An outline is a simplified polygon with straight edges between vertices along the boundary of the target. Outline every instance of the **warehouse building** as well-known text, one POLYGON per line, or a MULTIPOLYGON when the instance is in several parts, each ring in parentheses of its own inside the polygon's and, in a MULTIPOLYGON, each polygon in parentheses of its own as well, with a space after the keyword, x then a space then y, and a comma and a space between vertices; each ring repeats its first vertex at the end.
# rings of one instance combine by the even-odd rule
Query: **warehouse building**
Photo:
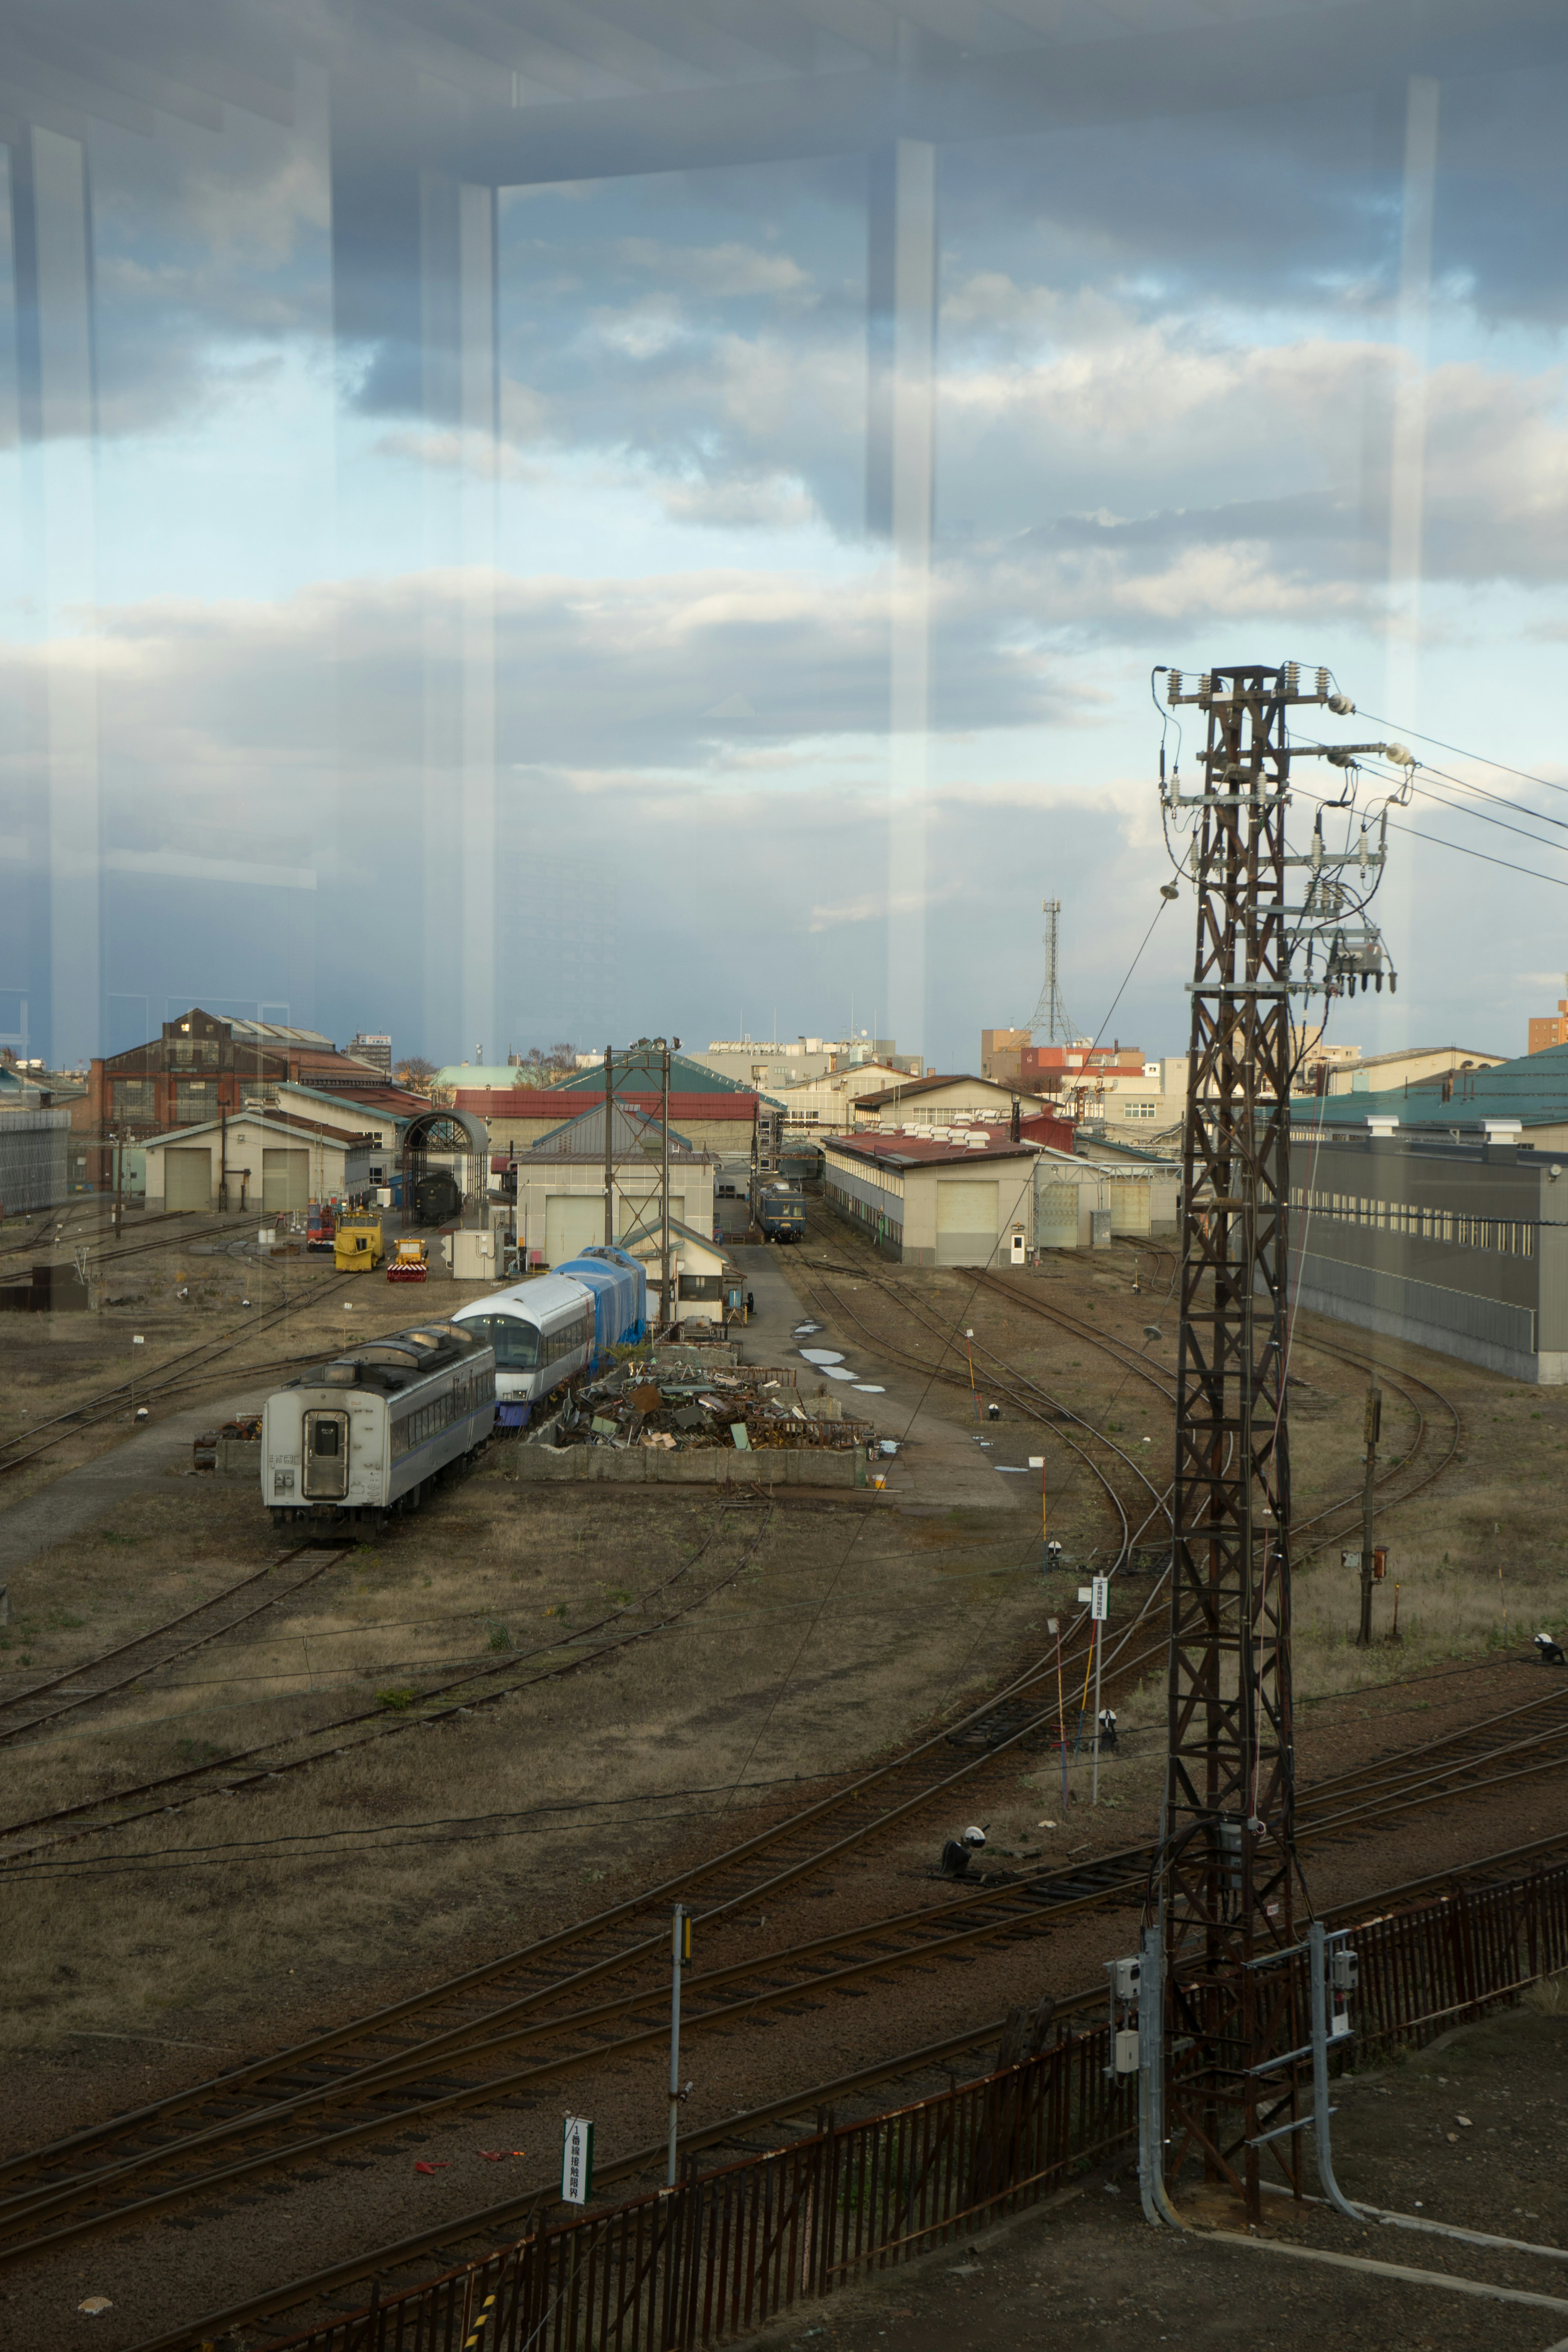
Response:
MULTIPOLYGON (((527 1263, 552 1265, 564 1263, 586 1246, 605 1242, 605 1112, 601 1100, 554 1129, 526 1152, 506 1156, 509 1178, 516 1180, 516 1242, 527 1263)), ((614 1108, 610 1139, 615 1192, 614 1233, 616 1244, 635 1253, 643 1240, 662 1231, 663 1137, 658 1121, 618 1098, 614 1108)), ((669 1138, 670 1217, 706 1236, 713 1233, 716 1160, 671 1128, 669 1138)))
POLYGON ((1568 1161, 1525 1142, 1518 1121, 1491 1119, 1477 1133, 1403 1131, 1393 1115, 1363 1118, 1359 1129, 1319 1127, 1314 1108, 1301 1112, 1292 1139, 1291 1278, 1303 1306, 1358 1327, 1438 1350, 1526 1381, 1557 1385, 1568 1379, 1568 1161))
MULTIPOLYGON (((449 1090, 456 1106, 485 1119, 492 1152, 523 1153, 579 1111, 602 1106, 605 1097, 602 1059, 546 1088, 473 1082, 476 1077, 517 1080, 517 1069, 472 1071, 463 1067, 441 1072, 438 1080, 456 1080, 449 1090)), ((668 1117, 697 1150, 751 1160, 759 1101, 758 1094, 681 1055, 671 1054, 668 1117)), ((634 1058, 616 1056, 612 1083, 616 1101, 656 1118, 663 1114, 660 1057, 646 1053, 634 1058)))
POLYGON ((906 1131, 832 1137, 825 1140, 824 1197, 826 1204, 905 1265, 980 1266, 1026 1262, 1034 1244, 1034 1172, 1038 1148, 982 1129, 966 1141, 906 1131))
POLYGON ((233 1119, 216 1120, 148 1139, 143 1147, 148 1212, 210 1212, 221 1208, 258 1210, 265 1216, 304 1210, 314 1201, 341 1200, 364 1192, 372 1181, 374 1139, 288 1114, 250 1112, 233 1119))
POLYGON ((859 1097, 854 1105, 858 1129, 892 1124, 905 1129, 946 1128, 955 1121, 1007 1120, 1019 1088, 970 1075, 940 1074, 900 1082, 879 1092, 859 1097))

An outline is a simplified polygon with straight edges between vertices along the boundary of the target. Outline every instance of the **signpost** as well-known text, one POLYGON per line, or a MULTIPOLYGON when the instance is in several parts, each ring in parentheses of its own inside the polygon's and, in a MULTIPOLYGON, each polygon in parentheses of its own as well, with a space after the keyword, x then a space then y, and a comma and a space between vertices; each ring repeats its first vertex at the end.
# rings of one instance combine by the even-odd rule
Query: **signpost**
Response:
POLYGON ((563 2124, 561 2199, 564 2202, 584 2207, 593 2196, 594 2123, 588 2118, 566 2115, 563 2124))
POLYGON ((1103 1637, 1100 1629, 1109 1617, 1110 1580, 1108 1576, 1099 1575, 1092 1578, 1090 1587, 1090 1611, 1095 1663, 1094 1673, 1094 1723, 1091 1777, 1091 1806, 1097 1806, 1101 1734, 1100 1709, 1103 1637))
POLYGON ((1047 1572, 1050 1565, 1047 1502, 1045 1471, 1045 1457, 1027 1456, 1027 1466, 1032 1470, 1038 1469, 1041 1474, 1042 1532, 1042 1574, 1047 1572))

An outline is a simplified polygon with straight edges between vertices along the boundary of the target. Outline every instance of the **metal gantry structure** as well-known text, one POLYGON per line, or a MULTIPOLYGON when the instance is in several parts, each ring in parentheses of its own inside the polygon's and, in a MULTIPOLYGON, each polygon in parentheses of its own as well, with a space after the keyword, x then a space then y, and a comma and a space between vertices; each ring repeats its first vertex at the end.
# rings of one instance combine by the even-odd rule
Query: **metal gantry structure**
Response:
MULTIPOLYGON (((1163 788, 1167 826, 1193 821, 1192 846, 1181 864, 1196 887, 1198 905, 1184 1155, 1177 1423, 1173 1498, 1167 1780, 1158 1894, 1160 1987, 1146 1985, 1142 1997, 1163 2000, 1161 2165, 1166 2179, 1198 2155, 1209 2180, 1233 2187, 1258 2220, 1265 2159, 1299 2192, 1302 2146, 1298 2077, 1306 2034, 1291 1955, 1298 1946, 1290 1670, 1290 1483, 1287 1414, 1291 993, 1336 993, 1386 971, 1381 940, 1361 916, 1384 856, 1381 829, 1339 855, 1324 845, 1321 808, 1308 854, 1291 855, 1287 840, 1293 707, 1316 703, 1349 711, 1323 670, 1304 688, 1297 665, 1216 669, 1184 692, 1180 673, 1168 672, 1167 703, 1195 703, 1207 719, 1198 789, 1184 796, 1179 777, 1163 788)), ((1310 747, 1342 768, 1387 746, 1310 747)))
POLYGON ((1041 992, 1029 1025, 1030 1037, 1042 1036, 1047 1044, 1073 1045, 1077 1036, 1066 1011, 1058 985, 1058 931, 1063 902, 1050 898, 1041 902, 1047 924, 1042 939, 1045 950, 1045 971, 1041 992))

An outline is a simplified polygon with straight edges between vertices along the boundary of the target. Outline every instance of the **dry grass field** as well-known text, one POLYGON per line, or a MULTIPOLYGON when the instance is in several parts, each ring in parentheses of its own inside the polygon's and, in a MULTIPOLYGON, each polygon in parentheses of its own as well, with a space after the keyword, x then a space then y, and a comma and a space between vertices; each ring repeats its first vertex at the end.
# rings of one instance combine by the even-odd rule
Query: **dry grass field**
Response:
MULTIPOLYGON (((784 1803, 795 1784, 879 1757, 1046 1647, 1047 1613, 1069 1611, 1080 1559, 1105 1538, 1106 1512, 1080 1471, 1054 1471, 1053 1522, 1069 1544, 1068 1579, 1041 1586, 1037 1520, 1017 1508, 905 1511, 802 1501, 769 1509, 693 1493, 521 1487, 503 1444, 409 1522, 351 1532, 352 1549, 289 1602, 120 1696, 6 1749, 1 1827, 215 1757, 289 1742, 353 1715, 340 1753, 247 1796, 205 1796, 169 1813, 49 1848, 11 1866, 18 1893, 0 1958, 5 2046, 39 2053, 140 2042, 223 2053, 283 2038, 287 2023, 343 2014, 590 1910, 784 1803), (517 1693, 434 1728, 407 1695, 498 1664, 517 1693), (660 1629, 577 1675, 550 1677, 585 1627, 620 1612, 617 1630, 660 1629)), ((1559 1507, 1568 1401, 1435 1358, 1391 1350, 1456 1401, 1466 1432, 1458 1460, 1384 1528, 1400 1591, 1400 1645, 1387 1642, 1393 1589, 1380 1591, 1374 1649, 1353 1647, 1355 1591, 1334 1541, 1301 1567, 1296 1586, 1296 1685, 1303 1702, 1377 1685, 1468 1660, 1518 1651, 1538 1625, 1568 1622, 1568 1521, 1559 1507)), ((223 1376, 231 1390, 252 1366, 342 1344, 346 1313, 380 1330, 454 1307, 469 1286, 344 1284, 298 1260, 264 1276, 244 1260, 171 1246, 138 1259, 136 1303, 24 1330, 0 1352, 0 1412, 13 1430, 100 1391, 141 1328, 150 1374, 202 1338, 239 1337, 223 1376), (289 1319, 251 1338, 244 1317, 275 1309, 289 1285, 289 1319)), ((285 1549, 247 1486, 176 1473, 12 1576, 13 1622, 0 1629, 0 1702, 249 1576, 285 1549)), ((1159 1484, 1168 1476, 1172 1424, 1165 1401, 1062 1330, 946 1273, 899 1278, 1146 1459, 1159 1484)), ((1298 1513, 1357 1490, 1363 1373, 1313 1344, 1359 1350, 1361 1335, 1304 1324, 1291 1398, 1298 1513)), ((1121 1251, 1054 1267, 1045 1296, 1131 1335, 1163 1313, 1156 1264, 1121 1251)), ((1104 1776, 1109 1827, 1138 1834, 1158 1782, 1159 1676, 1115 1692, 1127 1746, 1104 1776)), ((989 1822, 1002 1852, 1049 1849, 1060 1775, 1023 1759, 989 1822)), ((23 1491, 124 1437, 121 1422, 66 1444, 11 1491, 23 1491)), ((878 1298, 886 1265, 868 1255, 854 1308, 891 1340, 899 1316, 878 1298)), ((889 1861, 895 1877, 923 1867, 935 1830, 919 1822, 889 1861)), ((1409 1444, 1415 1424, 1392 1391, 1384 1418, 1387 1457, 1409 1444)), ((1042 1441, 1010 1411, 995 1432, 1000 1460, 1042 1441)), ((930 1407, 964 1422, 968 1397, 933 1388, 930 1407)), ((1170 1332, 1151 1359, 1169 1373, 1170 1332)))

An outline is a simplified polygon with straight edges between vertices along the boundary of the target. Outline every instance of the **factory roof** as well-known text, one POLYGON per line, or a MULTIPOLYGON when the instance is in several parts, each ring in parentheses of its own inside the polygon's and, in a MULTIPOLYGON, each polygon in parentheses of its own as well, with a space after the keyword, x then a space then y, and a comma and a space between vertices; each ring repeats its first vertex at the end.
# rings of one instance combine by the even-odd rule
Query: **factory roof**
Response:
MULTIPOLYGON (((754 1102, 756 1090, 686 1055, 671 1052, 670 1082, 672 1102, 677 1095, 735 1095, 754 1102)), ((614 1091, 618 1099, 624 1093, 636 1098, 660 1091, 662 1056, 646 1049, 637 1054, 630 1047, 614 1049, 614 1091)), ((554 1094, 587 1094, 602 1099, 604 1089, 603 1060, 563 1076, 548 1090, 554 1094)))
POLYGON ((1369 1118, 1395 1118, 1404 1129, 1479 1130, 1486 1120, 1516 1119, 1525 1128, 1568 1124, 1568 1045, 1561 1045, 1498 1064, 1425 1076, 1400 1087, 1297 1100, 1293 1121, 1299 1127, 1361 1130, 1369 1118))
POLYGON ((193 1137, 250 1126, 306 1137, 316 1137, 328 1143, 346 1149, 375 1140, 366 1132, 354 1133, 287 1112, 269 1108, 265 1110, 243 1110, 227 1113, 226 1119, 211 1118, 138 1139, 137 1150, 151 1150, 185 1143, 193 1137))
MULTIPOLYGON (((602 1105, 605 1098, 602 1083, 593 1090, 574 1089, 567 1100, 558 1089, 522 1088, 486 1090, 458 1087, 455 1097, 456 1107, 485 1116, 491 1122, 511 1118, 561 1118, 563 1113, 602 1105)), ((759 1097, 750 1090, 739 1092, 671 1092, 668 1108, 671 1118, 752 1122, 759 1097)), ((660 1090, 624 1090, 617 1082, 614 1094, 617 1106, 625 1103, 657 1117, 661 1106, 660 1090)))
POLYGON ((282 1081, 292 1093, 351 1109, 361 1108, 380 1116, 392 1118, 403 1127, 432 1108, 426 1098, 389 1082, 375 1083, 374 1079, 362 1086, 355 1086, 351 1093, 347 1087, 328 1089, 314 1087, 302 1079, 282 1081))
MULTIPOLYGON (((531 1146, 533 1153, 603 1157, 605 1150, 605 1108, 602 1095, 596 1102, 539 1139, 531 1146)), ((631 1102, 617 1099, 614 1107, 610 1130, 610 1150, 616 1160, 645 1156, 658 1159, 662 1150, 662 1129, 659 1120, 631 1102)), ((672 1127, 668 1131, 672 1150, 689 1152, 692 1148, 688 1138, 679 1135, 672 1127)))
POLYGON ((984 1137, 984 1146, 902 1132, 888 1134, 860 1129, 852 1136, 824 1135, 820 1139, 825 1151, 901 1168, 913 1168, 927 1164, 984 1164, 1003 1159, 1037 1158, 1040 1147, 1032 1141, 1013 1142, 1005 1124, 995 1129, 976 1125, 966 1131, 984 1137))

